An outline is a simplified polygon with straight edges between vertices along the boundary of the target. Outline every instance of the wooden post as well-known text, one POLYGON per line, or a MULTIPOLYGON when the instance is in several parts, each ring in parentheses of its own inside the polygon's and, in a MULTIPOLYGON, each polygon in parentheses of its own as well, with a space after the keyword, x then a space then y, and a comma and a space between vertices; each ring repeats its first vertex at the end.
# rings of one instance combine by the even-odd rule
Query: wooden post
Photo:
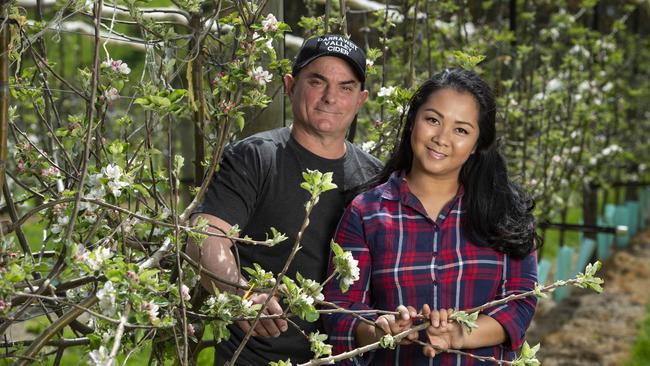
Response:
MULTIPOLYGON (((598 195, 596 187, 590 184, 584 184, 583 187, 583 224, 591 226, 597 225, 598 209, 598 195)), ((586 232, 583 235, 587 238, 594 240, 597 238, 596 233, 586 232)))
MULTIPOLYGON (((275 95, 271 95, 273 99, 269 106, 261 112, 256 114, 256 118, 249 113, 247 117, 254 117, 254 120, 248 120, 243 131, 242 136, 249 136, 255 133, 281 127, 286 125, 285 118, 284 89, 282 79, 274 75, 274 80, 268 86, 267 91, 271 93, 279 89, 275 95)), ((265 9, 265 13, 273 13, 279 21, 284 21, 284 0, 270 0, 265 9)), ((278 59, 285 59, 284 45, 282 44, 275 47, 278 59)))
POLYGON ((203 64, 202 47, 200 37, 202 27, 201 22, 200 14, 192 14, 190 22, 191 28, 194 33, 192 42, 190 42, 189 54, 192 59, 191 64, 192 90, 195 108, 193 113, 194 129, 194 146, 195 150, 194 165, 195 169, 194 178, 194 182, 195 186, 200 186, 204 177, 204 169, 202 163, 205 159, 205 139, 204 135, 205 129, 205 108, 203 90, 203 64))
MULTIPOLYGON (((9 22, 5 19, 4 23, 0 32, 0 187, 4 186, 7 155, 8 126, 9 96, 9 74, 8 70, 9 62, 8 58, 9 46, 9 22)), ((6 0, 1 0, 0 4, 3 8, 7 2, 6 0)))

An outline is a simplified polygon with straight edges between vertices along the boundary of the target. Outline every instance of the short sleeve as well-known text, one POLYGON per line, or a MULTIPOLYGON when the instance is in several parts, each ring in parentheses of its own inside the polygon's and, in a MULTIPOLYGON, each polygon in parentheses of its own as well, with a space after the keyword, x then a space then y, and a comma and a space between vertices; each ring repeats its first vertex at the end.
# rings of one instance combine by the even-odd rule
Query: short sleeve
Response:
POLYGON ((240 142, 233 145, 229 145, 224 151, 222 162, 213 176, 202 202, 193 213, 205 213, 218 217, 232 225, 237 225, 241 228, 245 227, 254 210, 262 189, 262 176, 267 169, 263 154, 255 145, 244 142, 240 142))
MULTIPOLYGON (((531 322, 534 315, 537 299, 534 295, 522 299, 511 301, 505 304, 495 306, 484 309, 482 313, 491 317, 500 323, 508 336, 505 346, 513 350, 519 349, 523 344, 525 337, 525 333, 531 322)), ((511 295, 515 295, 534 290, 537 279, 537 260, 535 252, 522 259, 513 259, 508 256, 504 256, 504 277, 502 281, 499 294, 495 300, 501 299, 511 295)))

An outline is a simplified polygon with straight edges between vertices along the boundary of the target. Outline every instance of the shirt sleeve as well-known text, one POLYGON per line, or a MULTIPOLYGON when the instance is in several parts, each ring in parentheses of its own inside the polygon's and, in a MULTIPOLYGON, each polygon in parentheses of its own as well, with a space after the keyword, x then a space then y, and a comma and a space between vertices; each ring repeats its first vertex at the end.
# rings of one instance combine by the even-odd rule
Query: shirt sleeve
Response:
MULTIPOLYGON (((370 288, 371 264, 371 257, 363 230, 362 219, 355 205, 356 199, 346 210, 340 221, 335 236, 335 241, 346 251, 350 251, 354 259, 358 261, 359 273, 359 279, 353 283, 345 293, 341 292, 338 279, 334 279, 327 284, 324 290, 325 299, 343 308, 351 310, 370 310, 372 302, 370 288)), ((333 347, 333 354, 339 354, 357 348, 355 338, 356 329, 360 321, 352 315, 339 313, 325 315, 324 320, 324 326, 328 335, 328 341, 333 347)), ((361 357, 355 357, 339 364, 344 365, 365 365, 368 360, 361 357)), ((332 274, 334 270, 332 258, 332 253, 330 257, 328 273, 332 274)), ((368 319, 375 320, 377 315, 364 315, 368 319)))
POLYGON ((214 174, 203 199, 194 213, 205 213, 218 217, 232 225, 238 225, 241 229, 247 224, 256 204, 261 188, 260 178, 263 174, 264 164, 261 153, 251 144, 241 142, 229 146, 224 150, 222 162, 214 174))
MULTIPOLYGON (((519 349, 523 344, 525 337, 525 333, 531 322, 534 315, 537 299, 535 296, 529 296, 519 300, 511 301, 505 304, 495 306, 484 309, 482 313, 487 315, 498 321, 502 326, 507 334, 508 338, 504 345, 513 350, 519 349)), ((513 259, 508 256, 504 256, 504 275, 500 287, 500 292, 495 301, 511 295, 515 295, 534 290, 537 279, 537 258, 534 252, 522 259, 513 259)))

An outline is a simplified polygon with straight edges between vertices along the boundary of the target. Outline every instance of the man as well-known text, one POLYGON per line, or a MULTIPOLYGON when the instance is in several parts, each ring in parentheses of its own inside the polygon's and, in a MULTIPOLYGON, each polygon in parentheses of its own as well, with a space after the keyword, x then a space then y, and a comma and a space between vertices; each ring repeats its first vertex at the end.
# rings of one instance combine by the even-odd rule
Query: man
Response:
MULTIPOLYGON (((272 226, 290 238, 272 248, 236 244, 241 267, 252 267, 255 262, 276 275, 281 272, 304 218, 304 205, 310 195, 300 187, 303 172, 307 169, 331 172, 338 189, 323 193, 312 213, 309 226, 304 234, 301 247, 286 274, 294 279, 297 271, 307 278, 322 282, 325 276, 329 254, 329 243, 347 199, 346 192, 370 179, 382 167, 379 161, 347 141, 346 132, 369 94, 364 88, 366 63, 364 52, 351 41, 339 35, 327 35, 307 40, 300 50, 293 65, 293 74, 284 76, 284 84, 292 105, 293 125, 257 134, 227 147, 219 171, 212 182, 198 213, 211 224, 225 232, 235 225, 242 229, 240 235, 263 240, 272 226)), ((269 362, 291 358, 292 362, 305 362, 313 357, 306 338, 284 319, 260 321, 237 362, 242 365, 265 365, 269 362)), ((203 266, 231 283, 247 284, 236 259, 232 241, 211 236, 203 242, 200 259, 203 266)), ((214 364, 221 365, 230 359, 250 327, 250 322, 241 322, 230 327, 231 338, 217 345, 214 364)), ((266 314, 282 314, 281 300, 274 298, 269 302, 266 314)), ((308 323, 294 317, 295 322, 308 334, 320 328, 318 323, 308 323)), ((266 302, 267 294, 255 293, 247 298, 259 304, 266 302)), ((191 243, 187 251, 194 259, 199 260, 199 248, 191 243)), ((214 282, 215 286, 228 291, 235 291, 241 295, 243 291, 214 282)), ((200 281, 211 292, 213 282, 205 276, 200 281)))

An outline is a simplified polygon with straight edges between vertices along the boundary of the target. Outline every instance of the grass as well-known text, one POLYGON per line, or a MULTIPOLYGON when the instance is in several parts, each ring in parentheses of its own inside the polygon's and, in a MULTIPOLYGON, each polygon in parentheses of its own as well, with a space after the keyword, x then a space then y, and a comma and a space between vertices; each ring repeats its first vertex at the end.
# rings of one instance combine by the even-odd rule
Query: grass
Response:
POLYGON ((650 300, 646 307, 646 311, 644 319, 640 325, 639 333, 635 342, 632 347, 630 358, 622 366, 643 366, 650 365, 650 300))

